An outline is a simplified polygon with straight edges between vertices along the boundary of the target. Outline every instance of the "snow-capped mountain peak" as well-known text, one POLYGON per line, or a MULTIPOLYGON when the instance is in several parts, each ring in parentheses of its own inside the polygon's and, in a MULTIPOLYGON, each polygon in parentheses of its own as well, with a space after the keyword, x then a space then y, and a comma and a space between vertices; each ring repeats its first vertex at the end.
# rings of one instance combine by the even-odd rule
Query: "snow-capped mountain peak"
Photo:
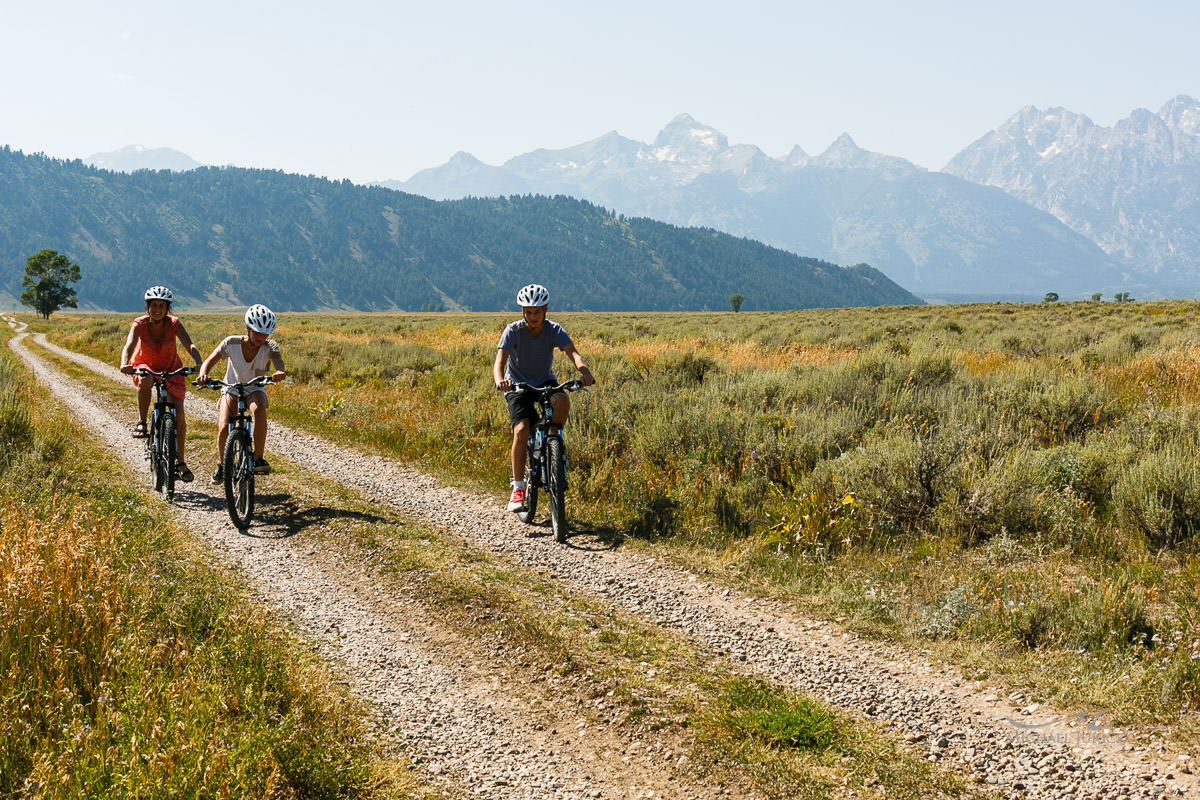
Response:
POLYGON ((1200 136, 1200 102, 1187 95, 1180 95, 1167 102, 1160 111, 1159 116, 1172 130, 1194 136, 1200 136))
POLYGON ((699 123, 687 113, 677 116, 660 131, 653 144, 653 154, 659 161, 694 163, 710 163, 720 153, 728 149, 728 142, 725 136, 714 128, 699 123))

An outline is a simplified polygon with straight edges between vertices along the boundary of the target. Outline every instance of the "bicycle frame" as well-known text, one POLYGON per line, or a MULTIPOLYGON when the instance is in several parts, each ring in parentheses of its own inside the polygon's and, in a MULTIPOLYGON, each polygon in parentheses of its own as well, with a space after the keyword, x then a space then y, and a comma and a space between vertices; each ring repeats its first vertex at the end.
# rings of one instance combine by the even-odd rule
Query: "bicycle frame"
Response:
POLYGON ((526 481, 526 508, 518 512, 518 518, 525 523, 532 522, 536 511, 539 488, 546 490, 549 501, 551 524, 557 542, 565 542, 567 537, 565 494, 567 490, 567 456, 561 426, 553 421, 552 397, 559 392, 571 392, 583 388, 581 381, 573 380, 555 386, 533 387, 526 384, 514 384, 513 391, 533 394, 539 413, 539 418, 531 431, 527 444, 526 481))
POLYGON ((532 428, 527 443, 527 453, 531 463, 537 463, 539 467, 537 477, 539 482, 537 486, 541 489, 545 484, 544 469, 541 469, 541 456, 545 451, 545 440, 552 437, 562 440, 561 427, 553 422, 553 408, 550 397, 560 392, 576 391, 582 388, 581 381, 573 380, 555 386, 535 387, 520 383, 514 384, 513 391, 536 394, 535 401, 538 407, 539 419, 532 428))
POLYGON ((228 393, 237 397, 236 413, 230 414, 227 423, 227 435, 221 462, 228 514, 235 526, 243 531, 250 526, 254 511, 253 424, 252 416, 247 413, 247 396, 254 390, 274 383, 268 376, 261 376, 251 381, 242 383, 231 383, 211 378, 203 388, 228 389, 228 393))
MULTIPOLYGON (((152 484, 155 491, 161 491, 167 499, 173 496, 175 480, 175 463, 176 441, 164 442, 161 430, 161 419, 167 414, 176 419, 176 407, 170 400, 167 390, 167 379, 177 375, 185 375, 194 373, 195 369, 191 367, 182 367, 175 370, 160 372, 144 367, 136 367, 132 374, 152 380, 154 396, 150 421, 147 432, 146 447, 146 458, 150 463, 152 475, 152 484)), ((174 436, 175 425, 171 425, 171 436, 174 436)))

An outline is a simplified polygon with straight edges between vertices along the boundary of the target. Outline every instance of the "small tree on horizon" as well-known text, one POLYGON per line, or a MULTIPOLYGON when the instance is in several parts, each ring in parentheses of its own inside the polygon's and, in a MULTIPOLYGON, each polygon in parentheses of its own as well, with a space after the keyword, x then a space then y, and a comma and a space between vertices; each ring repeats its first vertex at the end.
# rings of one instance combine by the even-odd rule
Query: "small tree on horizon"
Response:
POLYGON ((1091 298, 1092 301, 1100 301, 1102 298, 1102 293, 1098 292, 1094 292, 1096 293, 1092 293, 1091 298))
POLYGON ((745 298, 742 294, 732 294, 729 299, 731 310, 735 313, 739 312, 745 298))
POLYGON ((1048 303, 1054 303, 1059 301, 1059 297, 1058 293, 1054 292, 1047 292, 1044 297, 1043 302, 1048 303))
POLYGON ((22 286, 27 288, 20 296, 20 303, 31 307, 41 316, 46 319, 55 311, 63 307, 77 308, 77 297, 75 291, 68 284, 77 282, 81 277, 79 264, 73 263, 64 255, 50 249, 44 249, 27 259, 22 286))

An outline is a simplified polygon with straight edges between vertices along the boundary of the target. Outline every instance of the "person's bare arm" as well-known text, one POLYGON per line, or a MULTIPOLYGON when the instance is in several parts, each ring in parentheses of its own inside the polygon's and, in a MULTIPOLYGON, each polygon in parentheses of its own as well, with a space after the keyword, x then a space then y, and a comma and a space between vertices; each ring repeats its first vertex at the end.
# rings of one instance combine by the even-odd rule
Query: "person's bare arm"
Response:
POLYGON ((182 322, 180 322, 177 329, 177 338, 179 342, 192 357, 197 367, 201 366, 202 360, 202 356, 197 346, 193 343, 182 322))
POLYGON ((512 383, 505 378, 505 369, 510 352, 498 347, 493 367, 493 378, 496 388, 502 391, 508 391, 512 389, 512 383))
POLYGON ((204 361, 199 368, 199 372, 196 383, 202 385, 209 380, 209 374, 214 366, 218 363, 223 356, 220 344, 214 350, 204 361))
POLYGON ((122 350, 120 366, 120 372, 127 374, 131 374, 134 369, 130 365, 130 361, 137 345, 138 337, 136 326, 131 326, 126 342, 122 350))
POLYGON ((570 358, 574 366, 581 373, 583 385, 588 386, 595 384, 595 379, 591 372, 589 367, 572 343, 563 348, 564 353, 570 358))
POLYGON ((278 348, 271 351, 270 357, 272 364, 276 367, 276 371, 272 374, 271 378, 273 382, 278 382, 282 380, 287 376, 281 352, 278 348))

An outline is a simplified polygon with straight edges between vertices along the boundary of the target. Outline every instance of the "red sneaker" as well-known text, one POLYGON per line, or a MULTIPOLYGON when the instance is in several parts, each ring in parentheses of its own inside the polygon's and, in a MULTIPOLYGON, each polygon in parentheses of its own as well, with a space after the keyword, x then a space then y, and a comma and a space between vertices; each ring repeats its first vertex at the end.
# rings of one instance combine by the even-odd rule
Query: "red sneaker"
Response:
POLYGON ((513 512, 524 510, 526 506, 525 493, 525 489, 515 489, 514 487, 506 510, 513 512))

